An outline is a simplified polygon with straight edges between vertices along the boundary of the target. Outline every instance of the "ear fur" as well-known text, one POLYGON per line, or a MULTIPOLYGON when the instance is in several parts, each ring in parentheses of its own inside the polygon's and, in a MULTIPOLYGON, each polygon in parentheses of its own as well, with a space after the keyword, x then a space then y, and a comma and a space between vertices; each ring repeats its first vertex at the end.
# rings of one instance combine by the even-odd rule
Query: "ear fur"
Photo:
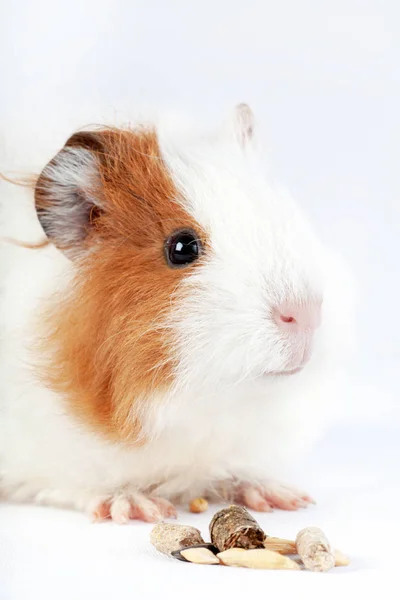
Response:
POLYGON ((235 111, 235 129, 238 139, 240 143, 243 147, 252 139, 254 130, 254 115, 250 107, 246 103, 242 103, 237 105, 235 111))
POLYGON ((69 138, 64 147, 46 166, 39 177, 35 187, 35 204, 38 217, 44 231, 51 242, 73 259, 84 251, 84 243, 88 233, 96 218, 102 210, 102 202, 101 183, 99 170, 101 158, 104 151, 100 132, 80 132, 69 138))

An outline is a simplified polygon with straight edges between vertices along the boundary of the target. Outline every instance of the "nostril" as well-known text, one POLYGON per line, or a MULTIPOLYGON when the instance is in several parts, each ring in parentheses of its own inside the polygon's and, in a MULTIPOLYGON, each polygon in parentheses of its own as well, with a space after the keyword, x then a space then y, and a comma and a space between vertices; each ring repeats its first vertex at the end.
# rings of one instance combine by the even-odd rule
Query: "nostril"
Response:
POLYGON ((296 323, 296 319, 292 316, 290 316, 280 315, 280 320, 285 323, 296 323))
POLYGON ((317 329, 320 324, 321 314, 321 304, 313 301, 303 302, 286 302, 276 306, 272 310, 272 316, 277 326, 283 331, 294 333, 310 333, 317 329))

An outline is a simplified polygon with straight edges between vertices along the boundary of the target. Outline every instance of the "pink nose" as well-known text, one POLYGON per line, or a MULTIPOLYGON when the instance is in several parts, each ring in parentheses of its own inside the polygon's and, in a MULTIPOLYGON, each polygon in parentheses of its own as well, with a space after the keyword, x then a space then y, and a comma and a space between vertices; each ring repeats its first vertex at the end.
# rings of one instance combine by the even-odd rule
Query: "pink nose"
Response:
POLYGON ((311 301, 303 303, 293 303, 287 302, 277 306, 273 311, 273 318, 280 329, 289 333, 311 333, 320 326, 321 318, 321 302, 311 301))

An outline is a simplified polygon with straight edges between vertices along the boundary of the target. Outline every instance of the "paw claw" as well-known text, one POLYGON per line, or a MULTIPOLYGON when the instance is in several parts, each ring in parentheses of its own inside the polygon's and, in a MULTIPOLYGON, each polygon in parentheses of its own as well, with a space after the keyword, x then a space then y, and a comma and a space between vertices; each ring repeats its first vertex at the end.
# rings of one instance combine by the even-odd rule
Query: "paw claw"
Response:
POLYGON ((90 502, 88 507, 88 511, 87 511, 91 518, 91 523, 98 523, 105 520, 110 518, 111 515, 110 510, 110 502, 103 498, 96 498, 91 502, 90 502))
POLYGON ((138 506, 133 508, 133 510, 131 514, 131 518, 141 520, 148 523, 156 523, 162 521, 163 517, 159 510, 155 506, 151 507, 145 506, 138 506))
POLYGON ((316 502, 309 496, 292 488, 271 481, 270 483, 263 485, 247 483, 247 482, 241 484, 237 487, 236 492, 235 501, 239 502, 253 510, 264 512, 269 512, 276 508, 284 510, 292 511, 307 507, 311 503, 316 502))
POLYGON ((164 518, 172 518, 177 519, 177 511, 175 507, 172 503, 167 500, 163 498, 156 497, 152 497, 151 500, 157 507, 161 513, 164 518))
POLYGON ((311 504, 316 505, 316 501, 311 497, 306 495, 307 496, 302 496, 302 500, 307 504, 305 505, 311 504))
POLYGON ((247 507, 256 511, 263 512, 271 512, 272 508, 270 504, 263 496, 257 488, 250 486, 243 486, 242 490, 239 495, 239 500, 247 507))
POLYGON ((155 523, 161 521, 166 517, 176 517, 176 509, 170 502, 161 498, 151 499, 142 494, 136 492, 131 494, 120 494, 108 499, 95 499, 91 504, 88 511, 92 518, 92 522, 98 522, 110 518, 116 523, 121 524, 126 524, 132 519, 140 520, 151 523, 155 523))

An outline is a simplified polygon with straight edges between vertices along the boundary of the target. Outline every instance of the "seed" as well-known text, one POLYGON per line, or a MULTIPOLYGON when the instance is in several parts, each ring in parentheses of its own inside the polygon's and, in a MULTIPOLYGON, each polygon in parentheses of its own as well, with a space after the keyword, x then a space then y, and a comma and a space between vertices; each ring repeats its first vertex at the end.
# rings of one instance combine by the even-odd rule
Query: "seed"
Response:
POLYGON ((350 563, 350 559, 340 551, 338 550, 334 550, 333 555, 334 553, 335 562, 335 566, 337 567, 344 566, 348 566, 350 563))
POLYGON ((221 563, 227 566, 233 566, 257 569, 271 569, 275 570, 279 569, 286 570, 299 570, 300 568, 298 564, 289 558, 271 550, 265 549, 255 549, 247 550, 239 548, 232 548, 217 554, 217 556, 221 563))
POLYGON ((219 560, 216 555, 207 548, 203 547, 194 547, 181 550, 180 554, 188 561, 192 563, 201 564, 205 564, 209 565, 214 564, 219 564, 219 560))
POLYGON ((198 544, 191 546, 179 549, 179 550, 172 551, 171 554, 174 558, 176 558, 185 562, 188 562, 186 558, 182 555, 182 551, 190 549, 196 549, 201 548, 206 549, 213 554, 214 554, 214 556, 218 553, 218 549, 213 545, 209 543, 204 543, 202 544, 198 544))
POLYGON ((200 497, 194 499, 190 502, 189 507, 190 512, 195 513, 200 513, 204 512, 208 510, 208 503, 207 499, 200 497))

